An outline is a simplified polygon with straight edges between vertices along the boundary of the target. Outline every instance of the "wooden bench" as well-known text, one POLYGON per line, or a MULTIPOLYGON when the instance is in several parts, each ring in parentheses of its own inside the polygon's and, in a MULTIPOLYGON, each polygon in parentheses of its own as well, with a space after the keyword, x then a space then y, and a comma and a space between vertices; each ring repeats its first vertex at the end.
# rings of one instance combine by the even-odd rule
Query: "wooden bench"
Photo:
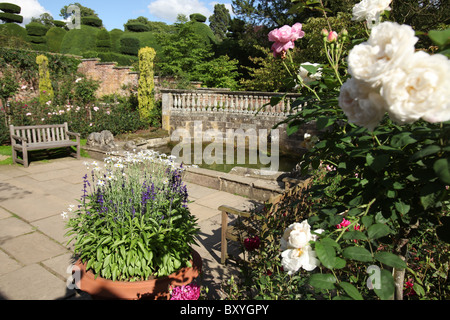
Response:
POLYGON ((10 132, 12 151, 12 155, 13 163, 23 163, 24 167, 28 167, 28 151, 33 150, 40 150, 63 147, 69 147, 73 146, 77 147, 76 158, 80 160, 80 134, 78 133, 69 132, 67 121, 63 124, 46 125, 18 126, 10 125, 10 132), (18 159, 17 152, 22 152, 22 159, 18 159), (77 141, 72 141, 69 137, 75 137, 77 141))
MULTIPOLYGON (((291 205, 308 186, 312 181, 311 177, 305 180, 300 180, 288 178, 284 178, 282 182, 285 182, 285 193, 273 197, 263 206, 255 207, 257 208, 254 212, 238 210, 238 209, 225 205, 221 205, 218 209, 221 213, 221 264, 224 264, 229 257, 228 250, 228 240, 233 241, 241 241, 245 238, 252 235, 247 232, 242 233, 242 225, 252 233, 255 231, 251 222, 262 218, 257 214, 258 210, 262 210, 265 208, 269 208, 268 216, 280 210, 287 209, 287 208, 294 213, 301 209, 297 206, 291 207, 291 205), (234 216, 238 218, 241 225, 241 228, 236 228, 229 223, 229 216, 234 216)), ((263 224, 262 229, 266 228, 263 224)))

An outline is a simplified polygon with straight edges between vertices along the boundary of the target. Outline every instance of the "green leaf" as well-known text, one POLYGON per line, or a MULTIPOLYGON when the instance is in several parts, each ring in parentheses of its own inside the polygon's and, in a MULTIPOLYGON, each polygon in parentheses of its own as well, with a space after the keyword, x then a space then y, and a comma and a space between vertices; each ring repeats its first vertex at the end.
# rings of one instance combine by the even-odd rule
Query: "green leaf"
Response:
POLYGON ((321 262, 325 267, 329 269, 333 269, 335 264, 336 257, 336 253, 334 248, 332 246, 326 245, 320 241, 315 243, 315 250, 318 257, 321 262))
POLYGON ((412 132, 404 132, 397 134, 391 138, 391 146, 395 147, 396 148, 401 148, 409 144, 411 144, 417 142, 417 140, 411 137, 412 132))
POLYGON ((354 231, 348 231, 344 233, 343 238, 343 239, 348 240, 367 240, 367 235, 364 233, 360 231, 356 231, 356 230, 354 231))
POLYGON ((335 122, 335 120, 334 118, 324 117, 319 117, 316 123, 318 131, 319 130, 321 130, 331 125, 335 122))
POLYGON ((410 205, 408 205, 404 203, 400 200, 399 201, 395 203, 395 207, 398 212, 402 214, 407 214, 410 210, 410 205))
POLYGON ((450 243, 450 217, 442 217, 441 220, 442 226, 437 227, 436 229, 436 233, 440 240, 441 240, 447 243, 450 243))
POLYGON ((368 229, 367 231, 369 239, 375 239, 386 236, 387 235, 391 233, 391 231, 389 227, 384 224, 376 223, 378 224, 371 225, 368 229))
POLYGON ((373 261, 372 254, 366 249, 362 247, 354 246, 350 246, 352 247, 347 247, 343 252, 343 256, 349 259, 364 262, 368 262, 373 261))
POLYGON ((444 158, 438 160, 434 162, 433 168, 436 174, 439 178, 440 180, 446 184, 450 184, 450 173, 448 159, 444 158))
POLYGON ((442 47, 447 44, 450 44, 450 28, 448 28, 444 30, 430 30, 428 33, 429 38, 434 42, 437 46, 442 47))
POLYGON ((363 298, 361 294, 359 293, 358 289, 351 284, 347 282, 340 282, 339 285, 352 299, 357 300, 363 300, 363 298))
POLYGON ((392 275, 390 271, 382 269, 380 273, 380 282, 379 289, 374 288, 374 290, 378 297, 382 300, 390 300, 393 298, 395 287, 394 280, 392 275))
POLYGON ((387 154, 383 154, 373 157, 369 152, 366 157, 366 162, 372 170, 373 170, 377 172, 381 171, 389 162, 390 156, 387 154))
POLYGON ((312 274, 309 280, 309 284, 315 288, 320 289, 334 289, 335 287, 336 280, 334 276, 330 274, 322 274, 316 273, 318 274, 312 274))
POLYGON ((388 252, 376 252, 374 256, 376 260, 388 266, 400 269, 405 269, 406 267, 406 263, 398 256, 392 253, 388 252))
POLYGON ((411 160, 417 160, 429 155, 434 154, 440 151, 441 149, 442 148, 436 145, 430 145, 418 151, 414 154, 412 155, 411 160))

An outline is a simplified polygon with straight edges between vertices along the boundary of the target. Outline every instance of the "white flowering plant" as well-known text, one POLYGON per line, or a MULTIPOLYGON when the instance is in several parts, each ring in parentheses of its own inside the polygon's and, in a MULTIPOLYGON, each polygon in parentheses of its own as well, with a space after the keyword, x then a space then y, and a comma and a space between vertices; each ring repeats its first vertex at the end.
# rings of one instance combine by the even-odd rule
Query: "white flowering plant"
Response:
POLYGON ((103 168, 95 161, 86 165, 90 175, 84 175, 84 188, 78 207, 71 214, 66 227, 70 229, 66 234, 74 244, 74 253, 86 264, 86 268, 106 279, 128 281, 147 280, 154 277, 166 276, 190 264, 191 256, 191 247, 194 243, 198 230, 196 219, 189 211, 187 189, 182 180, 184 168, 174 162, 173 157, 148 150, 137 153, 127 153, 123 156, 115 155, 105 158, 103 168))
MULTIPOLYGON (((346 298, 359 299, 403 299, 405 280, 413 278, 416 292, 420 298, 435 297, 437 288, 442 298, 449 294, 448 271, 445 267, 450 241, 450 201, 449 196, 450 174, 450 92, 449 29, 427 33, 439 49, 432 54, 415 48, 418 39, 412 27, 389 21, 381 21, 384 11, 389 9, 390 1, 374 0, 363 0, 353 8, 354 19, 369 26, 369 38, 365 41, 351 42, 345 29, 339 33, 325 30, 323 34, 329 65, 320 66, 324 73, 330 70, 335 74, 333 79, 328 75, 325 82, 315 76, 316 86, 307 85, 305 94, 292 104, 297 112, 281 123, 286 123, 288 135, 294 133, 307 123, 316 123, 315 141, 301 159, 301 170, 305 176, 325 165, 334 168, 327 171, 324 181, 314 183, 308 190, 308 227, 322 231, 300 246, 295 237, 289 241, 284 235, 280 246, 282 268, 290 275, 303 274, 316 292, 334 299, 346 298), (411 259, 411 252, 425 245, 421 240, 426 238, 434 245, 436 254, 442 255, 438 265, 428 266, 441 275, 427 284, 423 279, 432 279, 412 267, 417 263, 411 259), (339 181, 338 185, 330 192, 330 181, 339 181), (348 50, 348 56, 339 56, 348 50)), ((290 240, 295 225, 283 227, 290 240)), ((310 64, 307 70, 312 76, 319 70, 310 64)), ((271 102, 276 103, 284 97, 279 97, 271 102)), ((321 1, 315 2, 322 7, 321 1)))

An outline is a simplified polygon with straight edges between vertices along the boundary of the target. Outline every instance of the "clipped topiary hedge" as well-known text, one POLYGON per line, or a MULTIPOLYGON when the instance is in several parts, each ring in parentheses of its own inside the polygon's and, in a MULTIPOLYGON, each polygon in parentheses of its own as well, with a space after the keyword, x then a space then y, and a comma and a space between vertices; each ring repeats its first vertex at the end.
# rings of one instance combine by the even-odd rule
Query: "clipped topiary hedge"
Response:
POLYGON ((23 16, 11 13, 4 12, 0 12, 0 20, 2 20, 6 23, 22 23, 23 21, 23 16))
POLYGON ((132 37, 122 37, 120 40, 120 49, 121 53, 131 55, 137 56, 140 48, 140 43, 139 39, 132 37))
POLYGON ((31 35, 27 36, 27 40, 32 43, 40 44, 42 43, 46 43, 46 38, 42 36, 29 36, 31 35))
POLYGON ((203 15, 199 13, 194 13, 189 16, 191 21, 195 21, 204 23, 205 21, 206 23, 207 18, 203 15))
POLYGON ((125 26, 128 31, 135 32, 145 32, 150 30, 150 28, 149 26, 142 23, 136 22, 132 23, 129 23, 125 25, 125 26))
POLYGON ((67 22, 56 20, 54 20, 53 23, 55 27, 61 28, 65 28, 67 24, 65 23, 67 22))
POLYGON ((9 3, 0 3, 0 10, 7 13, 19 14, 21 11, 21 7, 15 4, 9 3))
POLYGON ((107 52, 111 51, 111 38, 109 33, 106 29, 102 29, 97 33, 96 40, 96 48, 98 52, 107 52))
POLYGON ((81 24, 100 28, 103 24, 101 19, 95 16, 83 16, 85 17, 81 17, 81 24))
POLYGON ((42 24, 37 22, 32 22, 25 26, 25 27, 29 36, 44 36, 47 32, 49 29, 49 28, 42 24))
POLYGON ((68 32, 64 29, 59 27, 54 27, 50 28, 46 35, 48 50, 52 52, 60 52, 61 44, 65 35, 68 32))

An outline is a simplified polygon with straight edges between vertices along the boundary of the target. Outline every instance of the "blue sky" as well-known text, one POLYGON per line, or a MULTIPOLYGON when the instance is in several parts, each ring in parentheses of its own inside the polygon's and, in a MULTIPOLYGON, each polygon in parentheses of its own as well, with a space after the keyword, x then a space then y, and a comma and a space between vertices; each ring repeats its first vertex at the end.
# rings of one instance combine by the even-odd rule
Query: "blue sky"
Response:
POLYGON ((72 3, 78 2, 82 5, 93 9, 103 21, 103 23, 107 30, 111 30, 115 28, 123 29, 123 25, 129 20, 141 16, 147 17, 151 21, 161 21, 170 24, 174 23, 178 14, 184 14, 188 16, 192 13, 200 13, 208 17, 213 13, 214 4, 218 3, 225 4, 231 12, 231 0, 66 0, 9 0, 6 2, 18 4, 22 9, 21 13, 24 17, 24 24, 28 23, 31 17, 37 17, 42 13, 47 12, 51 14, 55 20, 63 19, 59 16, 61 8, 72 3))

